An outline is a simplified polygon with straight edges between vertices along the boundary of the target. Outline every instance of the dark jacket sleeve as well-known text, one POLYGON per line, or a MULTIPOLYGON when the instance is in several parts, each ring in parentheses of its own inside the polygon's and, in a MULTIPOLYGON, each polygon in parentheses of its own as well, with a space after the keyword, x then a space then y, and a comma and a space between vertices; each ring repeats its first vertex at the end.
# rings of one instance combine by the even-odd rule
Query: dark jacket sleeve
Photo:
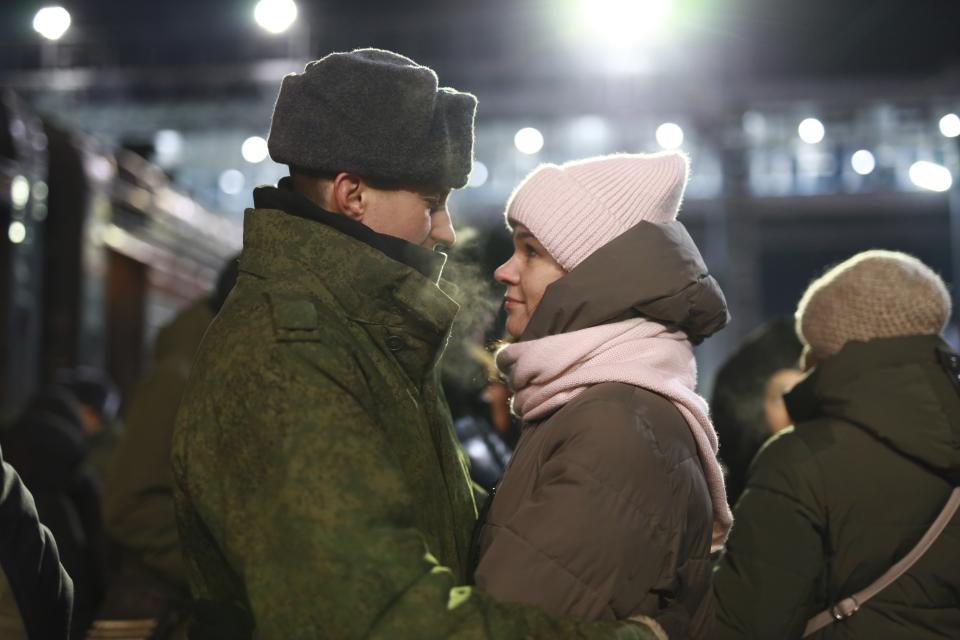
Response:
POLYGON ((825 563, 823 538, 826 519, 824 511, 824 491, 816 461, 804 442, 790 429, 771 440, 759 454, 752 467, 746 489, 733 511, 735 524, 715 571, 714 588, 716 619, 714 636, 717 640, 751 638, 800 638, 809 618, 819 612, 815 604, 818 580, 825 563))
POLYGON ((48 639, 68 638, 73 598, 73 583, 60 563, 56 544, 49 530, 39 522, 33 498, 11 466, 3 461, 0 453, 0 552, 0 564, 16 600, 29 638, 48 639))

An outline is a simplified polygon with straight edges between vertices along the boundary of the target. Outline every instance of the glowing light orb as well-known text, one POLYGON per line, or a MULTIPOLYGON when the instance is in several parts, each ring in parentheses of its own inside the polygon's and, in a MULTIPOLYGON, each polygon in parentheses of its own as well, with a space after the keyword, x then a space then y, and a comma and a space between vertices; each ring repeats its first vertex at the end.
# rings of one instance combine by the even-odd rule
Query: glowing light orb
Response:
POLYGON ((272 34, 279 34, 288 30, 297 19, 298 12, 297 5, 291 0, 262 0, 255 6, 254 15, 255 20, 263 29, 272 34))
POLYGON ((544 144, 544 137, 540 131, 531 127, 527 127, 519 130, 514 137, 514 143, 517 149, 522 153, 529 155, 533 155, 539 152, 542 148, 544 144))

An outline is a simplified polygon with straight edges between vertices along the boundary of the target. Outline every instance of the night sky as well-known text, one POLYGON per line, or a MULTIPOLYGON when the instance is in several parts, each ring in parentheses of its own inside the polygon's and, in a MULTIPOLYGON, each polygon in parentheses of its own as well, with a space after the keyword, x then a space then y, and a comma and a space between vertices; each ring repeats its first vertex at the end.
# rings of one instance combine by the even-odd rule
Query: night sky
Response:
MULTIPOLYGON (((689 64, 706 72, 765 78, 865 75, 912 75, 933 73, 960 61, 960 1, 944 0, 676 0, 685 17, 684 39, 676 45, 689 51, 689 64)), ((253 0, 77 0, 62 2, 72 12, 74 28, 68 37, 87 44, 77 66, 129 66, 219 64, 275 56, 281 49, 258 33, 250 18, 253 0)), ((516 49, 517 55, 546 54, 565 47, 555 28, 557 15, 570 9, 571 0, 488 0, 481 2, 422 0, 415 2, 372 0, 344 3, 299 0, 302 15, 311 21, 318 34, 314 53, 369 44, 351 38, 355 24, 378 28, 377 45, 388 46, 394 39, 392 32, 409 32, 417 23, 432 25, 433 37, 419 38, 410 53, 442 68, 445 54, 456 49, 483 59, 506 45, 516 49), (464 27, 472 32, 469 41, 461 36, 464 27)), ((0 9, 0 70, 36 67, 38 38, 29 25, 40 2, 4 0, 0 9)), ((521 72, 522 64, 511 71, 521 72)))

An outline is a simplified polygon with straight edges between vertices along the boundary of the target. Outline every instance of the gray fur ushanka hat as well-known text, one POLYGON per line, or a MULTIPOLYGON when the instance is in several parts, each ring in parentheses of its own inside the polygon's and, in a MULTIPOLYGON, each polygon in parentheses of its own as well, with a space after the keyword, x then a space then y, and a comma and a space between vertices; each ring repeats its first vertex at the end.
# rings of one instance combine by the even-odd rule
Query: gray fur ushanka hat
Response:
POLYGON ((465 185, 471 169, 473 150, 473 125, 477 102, 475 96, 448 88, 439 88, 435 71, 398 54, 383 50, 369 48, 330 54, 307 65, 303 73, 288 75, 283 79, 275 107, 268 141, 271 158, 276 162, 318 172, 347 171, 400 184, 458 188, 465 185))

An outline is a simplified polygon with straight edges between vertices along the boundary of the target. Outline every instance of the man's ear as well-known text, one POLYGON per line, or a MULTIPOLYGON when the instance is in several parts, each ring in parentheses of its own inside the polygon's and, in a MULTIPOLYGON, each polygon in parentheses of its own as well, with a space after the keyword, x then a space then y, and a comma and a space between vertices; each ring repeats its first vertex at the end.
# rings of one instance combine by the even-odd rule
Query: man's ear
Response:
POLYGON ((366 187, 360 177, 352 173, 344 172, 339 174, 334 178, 329 195, 336 206, 336 210, 351 219, 360 221, 365 213, 366 199, 364 191, 366 187))

